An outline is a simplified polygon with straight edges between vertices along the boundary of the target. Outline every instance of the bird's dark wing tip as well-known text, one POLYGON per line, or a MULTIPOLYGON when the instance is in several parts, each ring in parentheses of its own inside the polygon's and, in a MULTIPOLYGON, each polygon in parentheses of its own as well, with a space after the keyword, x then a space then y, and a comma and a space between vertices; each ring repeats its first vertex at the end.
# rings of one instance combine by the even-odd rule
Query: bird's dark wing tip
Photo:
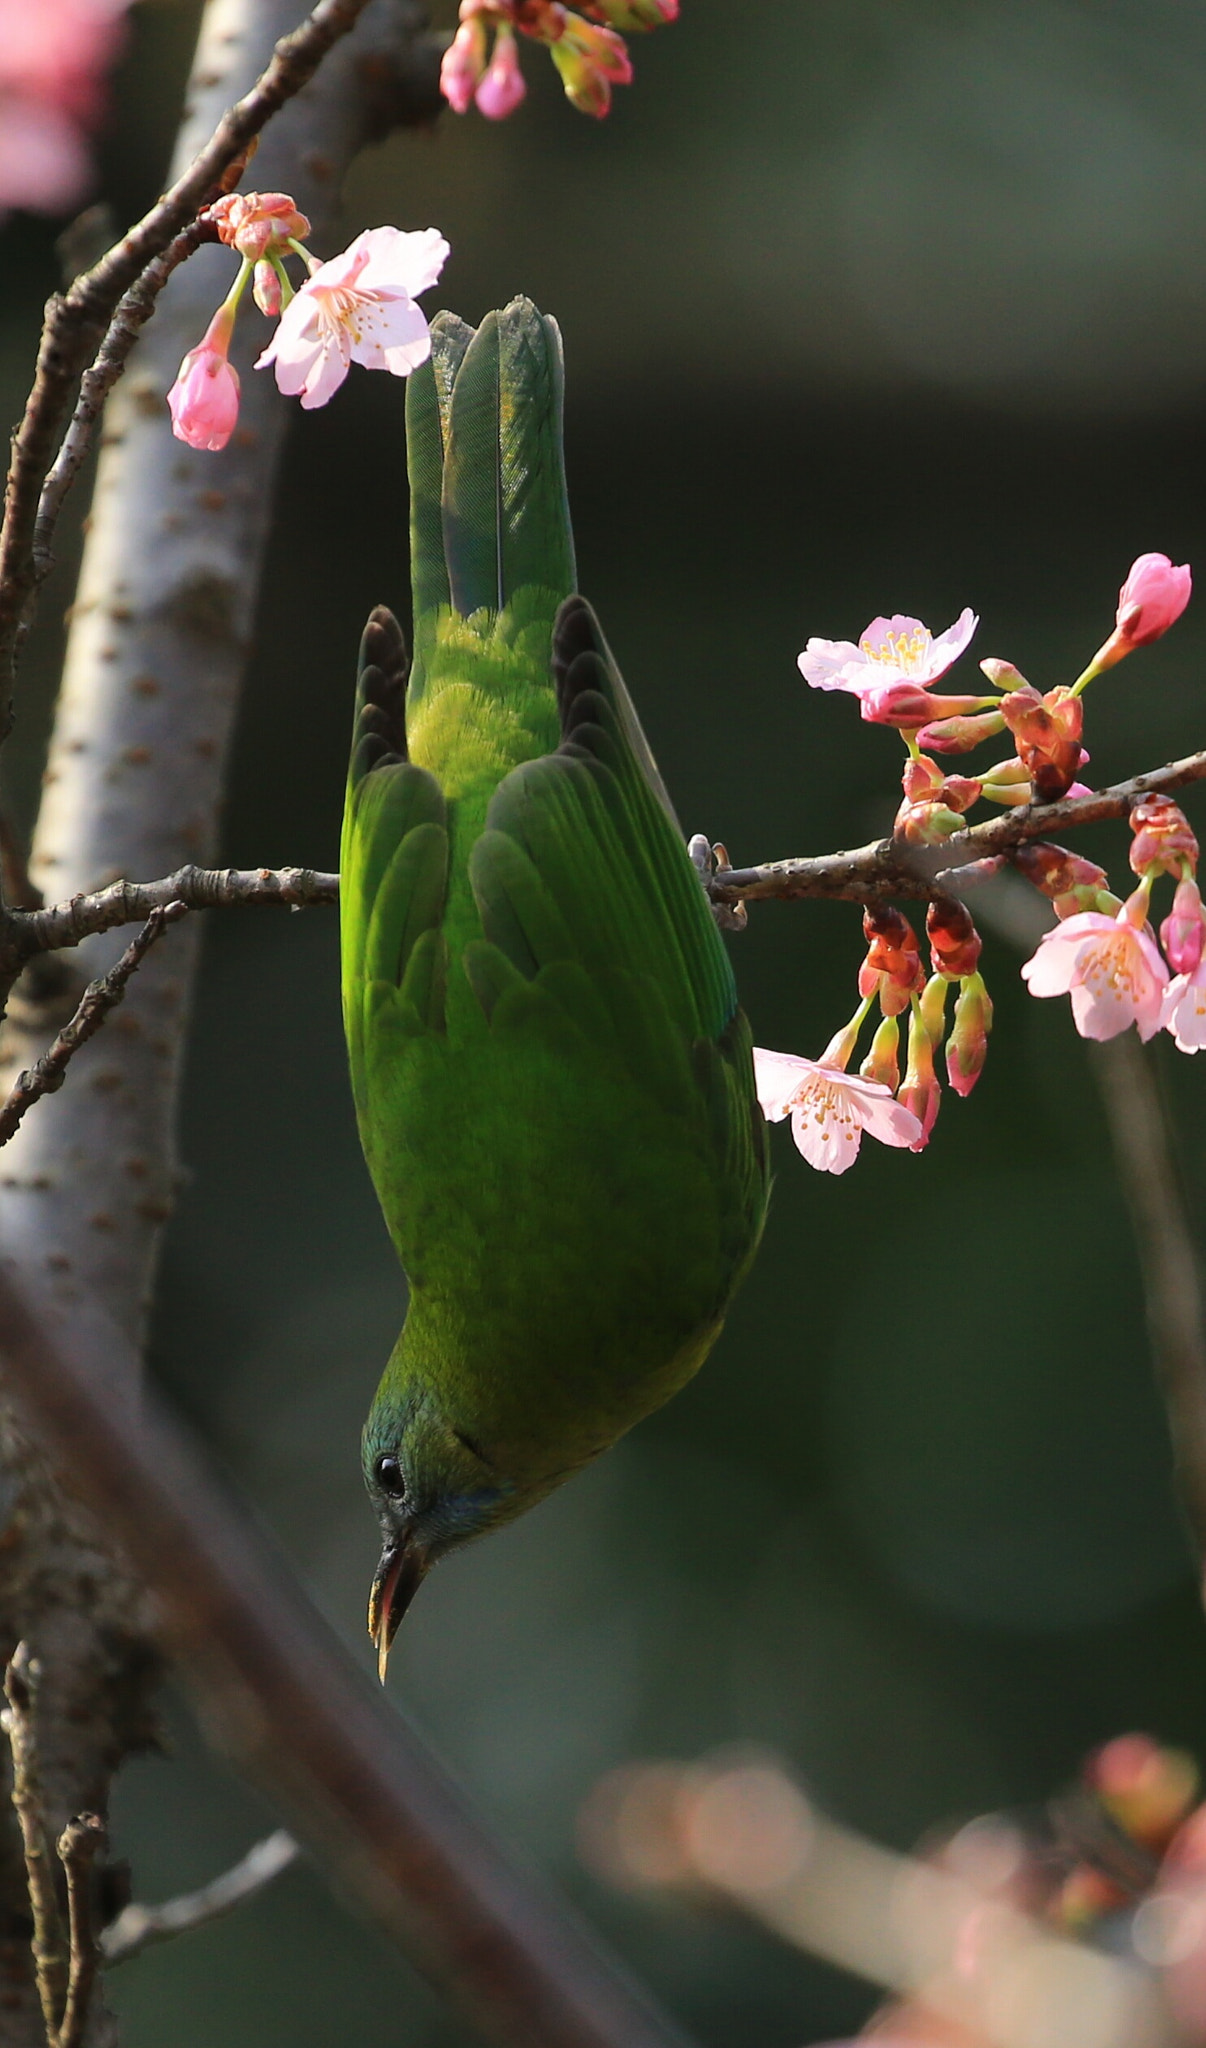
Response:
POLYGON ((359 684, 360 730, 373 732, 397 758, 406 759, 405 697, 411 662, 406 639, 393 613, 385 606, 375 606, 369 616, 361 639, 359 684))
POLYGON ((569 712, 575 698, 583 688, 597 687, 599 676, 598 663, 603 659, 603 646, 597 620, 592 608, 584 598, 575 594, 564 600, 558 610, 553 628, 551 665, 563 735, 567 726, 569 712), (594 657, 589 661, 581 661, 583 656, 594 657))

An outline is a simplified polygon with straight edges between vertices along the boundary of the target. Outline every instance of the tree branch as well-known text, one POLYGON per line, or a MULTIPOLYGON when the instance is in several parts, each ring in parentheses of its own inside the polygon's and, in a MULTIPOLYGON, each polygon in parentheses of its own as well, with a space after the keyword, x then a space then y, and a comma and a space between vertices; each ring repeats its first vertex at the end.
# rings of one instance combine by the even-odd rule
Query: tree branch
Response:
POLYGON ((94 1860, 107 1842, 105 1823, 95 1814, 83 1814, 69 1821, 58 1842, 58 1853, 65 1872, 68 1906, 69 1952, 68 1982, 61 2023, 52 2041, 52 2048, 82 2048, 91 2006, 91 2000, 101 1956, 94 1919, 92 1893, 94 1860))
POLYGON ((136 1359, 115 1325, 89 1304, 65 1323, 45 1289, 0 1269, 0 1355, 21 1406, 65 1477, 152 1588, 161 1636, 202 1706, 207 1727, 273 1802, 340 1886, 362 1904, 436 1985, 501 2048, 682 2048, 682 2038, 472 1816, 416 1734, 350 1656, 253 1524, 236 1513, 175 1427, 136 1388, 136 1359))
POLYGON ((41 953, 75 945, 83 939, 147 917, 167 905, 178 904, 181 912, 222 906, 268 904, 298 909, 338 903, 339 875, 302 868, 268 869, 207 869, 190 865, 151 883, 116 882, 101 890, 21 915, 14 920, 14 943, 18 958, 24 960, 41 953))
POLYGON ((101 1953, 106 1964, 113 1967, 140 1953, 147 1946, 196 1929, 230 1912, 259 1893, 297 1860, 301 1850, 291 1834, 281 1828, 252 1846, 237 1863, 202 1888, 153 1907, 136 1903, 126 1906, 101 1936, 101 1953))
POLYGON ((99 1030, 107 1015, 123 1000, 127 984, 149 950, 163 934, 168 925, 187 913, 188 905, 172 899, 166 905, 152 909, 142 929, 111 970, 88 985, 71 1020, 32 1068, 21 1071, 0 1108, 0 1147, 11 1139, 27 1111, 35 1102, 62 1087, 68 1065, 79 1048, 99 1030))
POLYGON ((76 382, 101 339, 121 298, 218 193, 224 176, 276 112, 308 82, 333 44, 351 29, 369 0, 320 0, 304 23, 278 42, 270 62, 250 90, 222 117, 212 135, 164 196, 94 266, 48 302, 33 387, 13 441, 0 546, 0 742, 12 724, 11 690, 16 656, 33 594, 48 557, 48 536, 38 534, 43 488, 54 461, 56 442, 76 382))
POLYGON ((67 1984, 68 1959, 47 1835, 45 1805, 37 1740, 37 1703, 40 1668, 24 1642, 17 1646, 5 1672, 4 1688, 8 1706, 2 1719, 12 1755, 13 1779, 11 1795, 21 1834, 33 1924, 32 1948, 36 1980, 48 2043, 55 2043, 67 1984))
POLYGON ((989 819, 926 849, 889 837, 854 850, 826 856, 788 859, 742 868, 718 868, 707 885, 713 900, 724 904, 762 900, 829 899, 868 903, 896 897, 923 900, 958 892, 991 871, 988 865, 974 878, 965 871, 975 863, 1007 861, 1017 845, 1104 820, 1125 817, 1139 797, 1150 792, 1171 793, 1206 776, 1206 750, 1086 796, 1043 805, 1027 805, 989 819))

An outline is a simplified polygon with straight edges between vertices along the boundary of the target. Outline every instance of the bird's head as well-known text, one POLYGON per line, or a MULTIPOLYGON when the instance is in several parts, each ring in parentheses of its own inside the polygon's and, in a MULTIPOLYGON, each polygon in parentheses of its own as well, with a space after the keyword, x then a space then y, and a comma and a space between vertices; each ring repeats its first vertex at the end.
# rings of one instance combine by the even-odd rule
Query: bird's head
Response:
POLYGON ((491 1465, 487 1452, 450 1419, 432 1390, 393 1386, 388 1372, 365 1425, 362 1447, 364 1477, 382 1530, 383 1548, 370 1594, 368 1627, 378 1655, 379 1676, 384 1683, 390 1649, 403 1616, 429 1568, 451 1548, 491 1528, 512 1513, 513 1485, 491 1465))

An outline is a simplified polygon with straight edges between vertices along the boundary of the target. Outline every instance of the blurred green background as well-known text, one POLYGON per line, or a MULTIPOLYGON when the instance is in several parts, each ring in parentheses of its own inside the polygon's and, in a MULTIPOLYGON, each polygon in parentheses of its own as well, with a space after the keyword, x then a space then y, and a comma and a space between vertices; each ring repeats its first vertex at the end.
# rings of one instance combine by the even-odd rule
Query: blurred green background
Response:
MULTIPOLYGON (((939 630, 969 603, 983 615, 976 651, 1010 657, 1042 687, 1071 677, 1104 635, 1129 561, 1148 548, 1206 567, 1206 13, 1179 0, 684 1, 681 24, 636 45, 637 81, 600 126, 570 112, 539 53, 524 49, 531 99, 505 127, 448 116, 438 133, 398 137, 362 161, 347 192, 346 225, 440 226, 454 249, 438 297, 471 319, 523 289, 563 322, 568 360, 568 456, 582 586, 600 609, 683 817, 746 861, 855 843, 885 825, 895 805, 899 742, 801 685, 793 661, 808 634, 854 636, 877 611, 913 611, 939 630)), ((576 1860, 574 1813, 599 1774, 623 1760, 749 1740, 774 1747, 833 1812, 902 1847, 941 1822, 1043 1798, 1091 1745, 1130 1726, 1206 1749, 1206 1635, 1170 1491, 1168 1446, 1150 1378, 1137 1269, 1092 1076, 1064 1005, 1029 1001, 1010 944, 990 935, 984 960, 999 1019, 985 1078, 966 1105, 949 1098, 926 1156, 868 1151, 844 1181, 813 1175, 777 1132, 778 1183, 765 1247, 713 1360, 689 1392, 523 1524, 446 1565, 413 1610, 390 1687, 496 1824, 562 1884, 708 2045, 783 2048, 851 2029, 871 2003, 867 1989, 734 1924, 605 1891, 576 1860)), ((368 1663, 361 1616, 376 1546, 356 1462, 359 1421, 402 1312, 403 1290, 357 1150, 340 1048, 333 916, 227 916, 211 921, 182 1122, 189 1177, 169 1236, 154 1365, 368 1663)), ((225 859, 335 865, 355 638, 372 602, 407 606, 401 391, 357 371, 328 410, 295 420, 227 814, 225 859)), ((113 1981, 131 2048, 326 2048, 333 2037, 445 2048, 465 2038, 403 1964, 300 1871, 232 1921, 153 1953, 113 1981)), ((267 1823, 175 1708, 176 1754, 129 1769, 117 1797, 117 1840, 146 1896, 203 1881, 267 1823)), ((851 1007, 861 936, 850 906, 758 907, 733 956, 759 1042, 815 1054, 851 1007)), ((1089 715, 1095 779, 1111 779, 1203 743, 1205 614, 1200 601, 1173 635, 1098 686, 1089 715)), ((123 218, 159 190, 196 12, 190 0, 138 6, 102 154, 102 188, 123 218)), ((0 386, 11 419, 25 390, 40 301, 55 281, 52 224, 15 220, 3 233, 0 386)), ((52 612, 31 661, 9 796, 29 815, 61 635, 52 612)), ((1205 1073, 1158 1045, 1196 1215, 1202 1217, 1205 1073)), ((1122 832, 1094 849, 1125 874, 1122 832)))

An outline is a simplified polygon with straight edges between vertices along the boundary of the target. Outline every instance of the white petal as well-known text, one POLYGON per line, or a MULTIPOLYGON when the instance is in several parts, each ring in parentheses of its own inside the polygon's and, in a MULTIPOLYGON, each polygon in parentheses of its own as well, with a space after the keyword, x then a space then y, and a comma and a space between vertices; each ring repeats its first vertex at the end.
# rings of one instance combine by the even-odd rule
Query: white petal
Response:
POLYGON ((897 1101, 885 1087, 883 1101, 867 1102, 863 1111, 863 1123, 870 1136, 889 1146, 907 1148, 916 1145, 923 1135, 923 1127, 917 1116, 903 1104, 897 1101))
POLYGON ((768 1121, 780 1121, 787 1115, 793 1097, 817 1073, 816 1063, 802 1057, 755 1047, 753 1053, 756 1090, 763 1114, 768 1121))
POLYGON ((367 368, 385 370, 393 367, 387 359, 388 352, 403 351, 404 365, 393 374, 406 374, 431 353, 428 324, 422 310, 407 297, 374 299, 371 304, 360 308, 352 323, 351 359, 367 368))
POLYGON ((840 1174, 848 1170, 857 1157, 862 1138, 862 1125, 843 1100, 819 1109, 817 1099, 811 1098, 796 1107, 792 1116, 792 1135, 803 1157, 817 1170, 840 1174))
POLYGON ((979 624, 978 616, 969 607, 964 609, 955 623, 934 639, 927 668, 927 673, 932 680, 944 674, 967 647, 979 624))
MULTIPOLYGON (((301 404, 303 409, 312 410, 325 405, 347 378, 349 363, 349 351, 346 337, 341 329, 337 336, 333 337, 313 355, 302 387, 301 404)), ((281 382, 281 364, 278 358, 277 377, 282 389, 288 388, 281 382)))
POLYGON ((826 690, 841 689, 850 686, 844 678, 849 670, 856 672, 869 666, 868 660, 855 644, 847 641, 836 642, 814 637, 809 640, 805 649, 798 657, 798 667, 805 680, 813 687, 826 690))
POLYGON ((437 282, 449 253, 449 244, 436 229, 406 232, 391 227, 368 230, 357 237, 350 250, 368 250, 369 259, 358 280, 365 289, 386 285, 400 286, 414 298, 437 282))

